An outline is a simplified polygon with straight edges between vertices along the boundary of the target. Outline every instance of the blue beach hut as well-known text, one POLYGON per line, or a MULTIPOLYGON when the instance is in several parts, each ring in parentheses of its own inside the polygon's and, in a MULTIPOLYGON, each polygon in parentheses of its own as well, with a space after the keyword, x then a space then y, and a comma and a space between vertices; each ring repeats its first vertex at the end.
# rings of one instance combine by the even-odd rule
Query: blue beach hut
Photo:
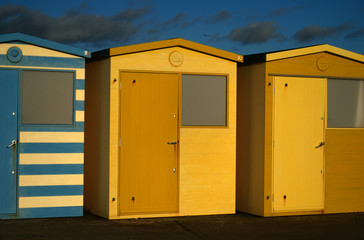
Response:
POLYGON ((84 100, 85 58, 90 58, 90 52, 58 43, 19 33, 0 35, 0 219, 78 216, 83 215, 83 189, 84 127, 84 100))

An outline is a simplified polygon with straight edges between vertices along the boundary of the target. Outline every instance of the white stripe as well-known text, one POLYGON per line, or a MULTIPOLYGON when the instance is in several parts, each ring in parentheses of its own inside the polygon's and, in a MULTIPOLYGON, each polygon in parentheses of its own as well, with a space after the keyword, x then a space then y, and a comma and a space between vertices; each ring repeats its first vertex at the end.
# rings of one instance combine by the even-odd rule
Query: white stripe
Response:
POLYGON ((19 141, 22 143, 83 143, 84 141, 84 133, 82 132, 20 132, 19 141))
POLYGON ((81 195, 78 195, 74 196, 56 196, 34 197, 19 197, 19 208, 32 208, 51 207, 58 207, 79 206, 83 206, 83 196, 81 195))
POLYGON ((19 164, 22 165, 46 164, 83 164, 84 162, 84 154, 82 153, 47 153, 41 154, 27 153, 23 153, 19 154, 19 164))
POLYGON ((58 175, 20 175, 19 178, 19 186, 47 186, 66 185, 83 185, 83 174, 68 174, 60 175, 56 174, 58 175))

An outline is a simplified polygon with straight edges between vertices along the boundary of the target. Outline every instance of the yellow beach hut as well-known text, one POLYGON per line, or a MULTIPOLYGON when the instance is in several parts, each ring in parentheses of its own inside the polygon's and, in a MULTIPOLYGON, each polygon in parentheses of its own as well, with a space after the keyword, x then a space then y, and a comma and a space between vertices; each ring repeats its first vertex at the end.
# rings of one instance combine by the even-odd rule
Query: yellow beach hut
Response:
POLYGON ((237 62, 243 62, 242 56, 178 38, 168 40, 107 49, 93 54, 93 59, 86 64, 86 83, 85 164, 85 208, 93 213, 110 219, 235 213, 235 202, 236 80, 237 62))
POLYGON ((364 56, 325 44, 283 51, 250 55, 244 56, 244 63, 238 65, 237 141, 237 210, 263 216, 334 213, 364 211, 363 199, 364 191, 364 56))
POLYGON ((39 38, 19 33, 0 35, 0 181, 0 218, 29 218, 50 217, 83 216, 83 159, 84 125, 84 92, 85 58, 90 58, 90 52, 69 46, 39 38))

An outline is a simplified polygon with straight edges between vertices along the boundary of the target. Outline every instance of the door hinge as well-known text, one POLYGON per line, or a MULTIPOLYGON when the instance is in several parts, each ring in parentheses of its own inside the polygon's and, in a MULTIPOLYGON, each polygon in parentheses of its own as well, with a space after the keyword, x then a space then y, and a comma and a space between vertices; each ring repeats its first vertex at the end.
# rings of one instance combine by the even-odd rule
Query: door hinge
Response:
POLYGON ((120 81, 120 91, 122 88, 122 83, 120 81))
POLYGON ((118 202, 120 205, 120 194, 118 197, 118 202))
POLYGON ((274 201, 274 193, 272 196, 272 201, 274 201))
POLYGON ((273 149, 275 146, 275 140, 273 140, 273 149))
POLYGON ((121 147, 121 139, 119 139, 119 147, 121 147))

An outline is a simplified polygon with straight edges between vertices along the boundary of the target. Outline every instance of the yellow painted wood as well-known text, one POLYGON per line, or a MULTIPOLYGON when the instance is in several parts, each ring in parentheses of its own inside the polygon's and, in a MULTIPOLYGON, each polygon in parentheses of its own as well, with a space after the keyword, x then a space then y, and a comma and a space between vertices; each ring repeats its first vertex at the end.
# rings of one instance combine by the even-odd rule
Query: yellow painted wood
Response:
POLYGON ((264 212, 264 216, 270 216, 272 212, 273 182, 272 184, 273 178, 273 128, 273 114, 274 92, 274 77, 268 76, 266 71, 265 92, 265 133, 264 156, 264 212))
POLYGON ((85 120, 85 112, 83 111, 75 111, 75 121, 78 122, 84 122, 85 120))
POLYGON ((322 52, 324 53, 318 53, 285 59, 274 61, 268 62, 266 63, 267 69, 267 74, 282 74, 296 76, 311 76, 334 77, 342 77, 363 78, 364 74, 364 69, 362 63, 345 58, 332 54, 322 52), (317 66, 317 62, 319 58, 325 58, 328 63, 328 69, 325 71, 320 71, 317 66))
POLYGON ((19 141, 22 143, 83 143, 84 141, 84 133, 82 132, 20 132, 19 135, 19 141))
POLYGON ((56 70, 63 70, 76 71, 76 79, 84 79, 85 77, 85 71, 84 69, 70 68, 62 68, 44 67, 36 67, 30 66, 32 67, 27 66, 15 65, 16 66, 0 65, 0 67, 9 68, 15 68, 30 69, 34 69, 56 70))
MULTIPOLYGON (((84 142, 85 158, 84 170, 85 176, 84 190, 85 202, 85 209, 105 218, 109 218, 109 207, 113 205, 117 205, 118 193, 117 185, 111 190, 109 177, 111 169, 118 171, 118 167, 114 167, 114 162, 110 162, 110 131, 114 131, 110 126, 110 117, 116 110, 116 117, 118 114, 118 107, 115 109, 110 109, 110 86, 116 86, 116 89, 119 90, 119 83, 112 85, 112 79, 110 79, 110 59, 86 64, 86 75, 85 120, 85 144, 84 142), (114 197, 115 201, 111 201, 114 197), (110 195, 112 191, 113 195, 110 195)), ((119 136, 114 140, 113 145, 118 143, 119 136)), ((116 156, 118 156, 118 145, 117 146, 116 156)), ((117 107, 119 101, 115 101, 117 107)), ((114 182, 118 183, 118 178, 114 182)), ((115 161, 117 165, 119 161, 115 161)), ((118 120, 116 121, 119 125, 118 120)))
POLYGON ((32 153, 30 154, 20 153, 19 156, 19 164, 21 165, 25 165, 46 164, 83 164, 84 162, 84 154, 82 153, 61 153, 51 154, 47 153, 39 154, 32 153))
POLYGON ((177 142, 178 108, 178 75, 174 74, 140 73, 122 72, 120 77, 122 86, 121 93, 121 118, 120 122, 121 130, 120 178, 120 214, 162 212, 177 212, 177 157, 178 145, 169 145, 168 142, 177 142))
POLYGON ((288 58, 297 57, 312 54, 323 52, 327 52, 346 58, 347 58, 364 63, 362 62, 364 62, 364 55, 363 55, 349 51, 336 47, 326 44, 322 44, 324 45, 320 45, 302 48, 290 50, 276 52, 267 54, 266 59, 266 61, 271 61, 283 59, 288 58))
POLYGON ((75 56, 73 55, 60 52, 40 47, 34 45, 26 44, 12 44, 2 43, 4 44, 0 44, 0 54, 5 55, 10 47, 17 47, 22 50, 23 56, 35 56, 54 57, 74 58, 83 58, 81 57, 75 56))
MULTIPOLYGON (((100 122, 108 120, 110 125, 102 124, 109 135, 109 151, 107 156, 103 153, 98 166, 103 170, 106 163, 109 170, 108 188, 102 188, 102 191, 108 191, 109 201, 97 204, 97 208, 108 207, 108 215, 102 212, 102 215, 112 219, 125 218, 119 215, 118 203, 111 198, 117 199, 119 194, 119 136, 119 113, 120 86, 119 71, 124 70, 152 72, 158 71, 175 73, 216 74, 228 75, 229 82, 228 87, 228 115, 229 122, 227 128, 218 128, 218 134, 213 134, 217 128, 180 128, 179 185, 180 192, 179 197, 179 215, 198 215, 235 213, 235 167, 236 109, 236 63, 231 61, 179 47, 172 47, 163 49, 111 57, 110 73, 105 68, 101 71, 95 71, 101 66, 97 64, 105 65, 103 61, 87 64, 88 74, 93 76, 89 78, 97 79, 108 86, 100 86, 102 101, 110 100, 110 106, 106 101, 101 106, 108 106, 108 110, 95 103, 97 107, 90 111, 99 111, 100 122), (226 183, 223 188, 219 188, 219 194, 212 193, 210 190, 213 185, 205 185, 204 194, 202 198, 201 189, 192 184, 183 185, 183 181, 190 182, 208 181, 213 182, 217 179, 225 178, 226 172, 230 173, 230 184, 226 183), (178 51, 183 54, 184 62, 179 67, 175 67, 168 63, 169 55, 174 51, 178 51), (185 162, 192 156, 197 165, 185 165, 185 162), (205 167, 210 165, 212 169, 218 169, 212 174, 205 167), (219 141, 210 141, 216 138, 231 144, 223 144, 219 141), (200 169, 199 174, 192 174, 193 168, 200 169), (109 162, 102 162, 101 159, 109 159, 109 162), (212 154, 208 154, 210 150, 217 150, 212 154), (110 78, 101 81, 105 76, 110 78), (109 97, 104 91, 109 91, 109 97), (212 135, 205 135, 210 131, 212 135), (228 197, 231 201, 225 201, 228 197), (213 207, 212 201, 217 207, 213 207), (181 172, 186 172, 182 176, 181 172)), ((102 194, 91 193, 90 197, 96 202, 102 194)), ((104 132, 99 128, 92 124, 94 133, 104 132)), ((93 181, 104 181, 101 175, 93 181)), ((96 99, 96 94, 89 94, 89 98, 96 99)), ((138 214, 137 216, 147 217, 151 214, 138 214)), ((86 95, 90 93, 86 86, 86 95)), ((100 143, 105 144, 106 140, 100 143)), ((90 120, 86 119, 86 124, 90 120)))
POLYGON ((43 186, 64 185, 83 185, 83 174, 68 174, 64 175, 20 175, 19 178, 19 186, 43 186))
POLYGON ((77 89, 76 92, 76 100, 80 101, 84 101, 85 99, 85 90, 81 90, 77 89))
POLYGON ((273 203, 273 212, 283 211, 318 210, 324 208, 324 147, 315 148, 320 142, 324 142, 325 114, 325 103, 326 79, 282 77, 275 77, 274 120, 274 141, 273 180, 273 192, 274 196, 273 203))
POLYGON ((60 207, 79 206, 83 206, 83 196, 81 195, 78 195, 74 196, 56 196, 34 197, 19 197, 19 208, 33 208, 52 207, 60 207))
POLYGON ((363 198, 364 200, 364 179, 363 175, 364 171, 364 129, 326 129, 326 162, 325 166, 326 182, 326 191, 325 195, 326 199, 325 213, 331 213, 354 212, 360 212, 364 211, 363 198))
POLYGON ((265 108, 265 89, 262 87, 265 83, 265 64, 258 64, 244 70, 242 66, 238 68, 238 85, 237 120, 238 121, 237 128, 237 178, 236 187, 237 201, 236 205, 238 211, 259 215, 263 215, 264 195, 264 156, 265 124, 264 120, 265 108))
POLYGON ((181 47, 210 55, 217 57, 226 59, 238 62, 243 62, 243 56, 233 53, 211 47, 194 42, 179 38, 174 38, 176 39, 172 39, 154 42, 139 44, 129 46, 125 46, 113 48, 110 49, 110 56, 114 56, 118 55, 134 53, 149 51, 153 50, 160 49, 175 47, 181 47))

